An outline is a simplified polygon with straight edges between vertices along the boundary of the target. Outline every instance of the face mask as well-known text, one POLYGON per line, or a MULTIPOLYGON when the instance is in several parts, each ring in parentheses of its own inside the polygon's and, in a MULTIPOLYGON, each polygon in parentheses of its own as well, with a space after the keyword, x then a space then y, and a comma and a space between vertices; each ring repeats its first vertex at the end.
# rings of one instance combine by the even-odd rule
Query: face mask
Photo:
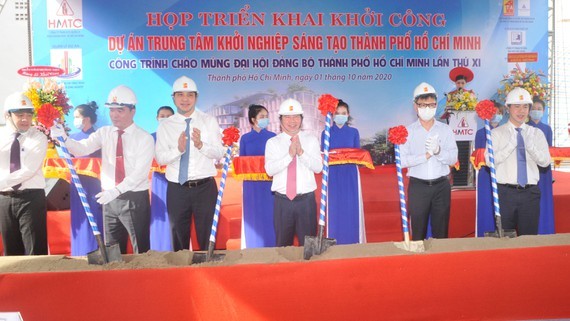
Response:
POLYGON ((491 120, 492 123, 500 123, 502 121, 503 115, 501 114, 495 114, 493 118, 491 120))
POLYGON ((158 118, 158 122, 159 124, 163 122, 163 121, 167 119, 168 118, 158 118))
POLYGON ((334 116, 334 122, 339 126, 341 126, 345 124, 348 120, 348 115, 342 115, 338 114, 334 116))
POLYGON ((262 129, 268 128, 267 127, 269 124, 269 118, 262 118, 257 121, 257 125, 262 129))
POLYGON ((424 121, 429 121, 434 118, 436 112, 436 108, 433 108, 425 107, 423 108, 418 108, 418 116, 424 121))
POLYGON ((81 118, 74 118, 74 120, 73 124, 76 129, 81 130, 84 128, 83 119, 81 118))
POLYGON ((544 112, 541 110, 531 110, 530 113, 530 118, 535 121, 539 121, 542 117, 544 112))

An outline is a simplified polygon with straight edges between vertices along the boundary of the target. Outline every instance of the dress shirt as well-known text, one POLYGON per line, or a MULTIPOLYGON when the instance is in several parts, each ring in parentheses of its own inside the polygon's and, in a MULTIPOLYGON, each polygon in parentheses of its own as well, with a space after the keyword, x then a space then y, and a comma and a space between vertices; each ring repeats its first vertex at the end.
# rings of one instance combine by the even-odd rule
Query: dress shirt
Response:
MULTIPOLYGON (((491 133, 493 145, 497 182, 501 184, 517 184, 517 155, 516 151, 517 145, 517 133, 514 124, 510 121, 494 129, 491 133)), ((528 184, 534 185, 538 183, 539 177, 539 170, 537 166, 545 167, 550 165, 551 159, 547 141, 543 132, 539 129, 525 124, 521 124, 522 129, 521 133, 525 142, 527 174, 528 184)))
POLYGON ((46 155, 47 149, 47 137, 43 133, 32 127, 19 136, 20 148, 20 156, 21 168, 10 174, 10 156, 11 146, 15 138, 16 131, 10 124, 6 124, 0 131, 0 191, 12 191, 11 187, 21 183, 19 190, 30 189, 41 189, 45 188, 45 180, 42 169, 43 161, 46 155))
POLYGON ((125 173, 125 179, 115 187, 115 169, 116 153, 118 134, 118 128, 113 126, 105 126, 100 128, 86 139, 79 141, 71 139, 66 140, 66 146, 73 155, 79 156, 88 155, 99 149, 103 150, 102 151, 101 185, 103 190, 109 190, 116 187, 122 194, 128 191, 141 191, 148 190, 150 186, 149 179, 149 173, 154 155, 154 143, 151 135, 133 123, 125 129, 122 136, 125 173))
POLYGON ((452 130, 448 125, 435 121, 429 132, 424 128, 418 120, 407 127, 408 135, 406 143, 400 146, 401 164, 403 168, 409 168, 407 176, 427 180, 437 179, 450 173, 450 166, 454 166, 458 159, 458 148, 452 130), (439 135, 440 154, 432 156, 426 160, 426 146, 425 148, 426 138, 439 135))
MULTIPOLYGON (((312 135, 301 131, 298 135, 303 152, 303 154, 297 157, 296 180, 297 185, 296 190, 298 194, 303 194, 311 192, 316 189, 316 183, 314 174, 322 171, 323 166, 318 139, 312 135)), ((273 181, 271 190, 282 194, 286 194, 287 173, 288 164, 293 160, 289 153, 289 148, 291 144, 291 136, 283 132, 267 141, 265 152, 265 168, 268 175, 273 177, 273 181)))
MULTIPOLYGON (((220 159, 224 156, 225 150, 222 141, 221 130, 215 118, 196 109, 188 118, 192 119, 190 123, 190 136, 195 128, 199 129, 203 145, 201 149, 197 149, 192 141, 190 143, 190 156, 188 170, 188 180, 196 180, 216 176, 217 172, 214 161, 220 159)), ((157 130, 156 153, 156 159, 159 164, 163 165, 167 165, 166 172, 166 177, 168 181, 178 183, 181 153, 178 148, 178 141, 180 136, 185 130, 186 126, 185 117, 177 112, 176 114, 166 119, 160 123, 157 130)))

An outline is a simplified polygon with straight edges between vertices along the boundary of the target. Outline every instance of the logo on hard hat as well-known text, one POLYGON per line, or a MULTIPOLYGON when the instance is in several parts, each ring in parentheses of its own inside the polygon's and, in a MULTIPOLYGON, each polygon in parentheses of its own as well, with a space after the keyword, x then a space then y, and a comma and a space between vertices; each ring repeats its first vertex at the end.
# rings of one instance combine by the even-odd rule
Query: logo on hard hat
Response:
POLYGON ((424 92, 428 92, 428 90, 429 90, 427 86, 423 88, 424 92))
POLYGON ((113 96, 112 101, 113 103, 117 103, 117 96, 113 96))
POLYGON ((183 83, 183 87, 184 89, 188 89, 188 83, 184 82, 186 83, 183 83))
POLYGON ((26 106, 27 104, 25 100, 21 100, 21 106, 26 106))
POLYGON ((291 105, 289 107, 289 111, 293 111, 294 107, 295 106, 291 105))
POLYGON ((524 100, 523 95, 520 95, 519 98, 519 100, 522 100, 520 101, 524 100))

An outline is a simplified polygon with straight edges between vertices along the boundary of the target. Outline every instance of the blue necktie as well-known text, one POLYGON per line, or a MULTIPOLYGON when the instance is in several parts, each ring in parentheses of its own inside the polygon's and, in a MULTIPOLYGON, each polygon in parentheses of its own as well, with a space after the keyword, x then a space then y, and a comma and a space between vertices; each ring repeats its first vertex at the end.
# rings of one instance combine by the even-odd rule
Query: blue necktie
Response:
POLYGON ((522 134, 522 128, 514 128, 517 132, 517 183, 522 187, 526 186, 527 182, 526 154, 524 140, 522 134))
POLYGON ((181 155, 179 171, 179 183, 182 184, 186 183, 188 179, 188 172, 190 153, 190 126, 191 118, 187 118, 186 120, 185 118, 186 123, 185 134, 187 139, 186 142, 185 152, 181 155))

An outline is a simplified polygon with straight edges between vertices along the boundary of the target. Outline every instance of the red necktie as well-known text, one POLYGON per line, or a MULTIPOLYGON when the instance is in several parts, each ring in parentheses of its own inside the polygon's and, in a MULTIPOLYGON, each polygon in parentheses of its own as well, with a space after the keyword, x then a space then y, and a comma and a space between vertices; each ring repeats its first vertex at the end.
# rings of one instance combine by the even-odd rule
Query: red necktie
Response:
POLYGON ((295 154, 295 156, 288 166, 287 171, 287 177, 286 194, 289 199, 292 200, 296 197, 297 193, 296 188, 296 170, 297 166, 296 161, 297 157, 295 154))
MULTIPOLYGON (((14 140, 11 146, 10 157, 10 173, 14 172, 20 169, 21 167, 20 145, 18 138, 21 134, 16 132, 14 140)), ((12 186, 13 190, 18 190, 21 185, 22 184, 19 184, 12 186)))
POLYGON ((119 130, 118 133, 117 145, 116 154, 115 177, 115 180, 117 186, 119 184, 124 180, 125 176, 124 160, 123 153, 123 144, 122 135, 124 132, 123 130, 119 130))

